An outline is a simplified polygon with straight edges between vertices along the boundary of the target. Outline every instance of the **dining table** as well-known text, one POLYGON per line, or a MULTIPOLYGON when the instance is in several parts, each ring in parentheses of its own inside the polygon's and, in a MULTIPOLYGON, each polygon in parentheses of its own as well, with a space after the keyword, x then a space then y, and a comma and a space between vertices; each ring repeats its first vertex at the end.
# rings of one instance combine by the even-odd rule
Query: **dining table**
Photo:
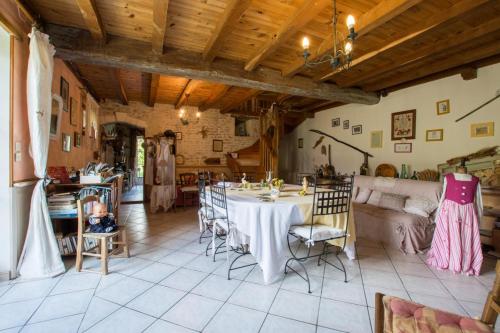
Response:
MULTIPOLYGON (((242 244, 247 245, 249 250, 262 270, 264 283, 271 284, 279 280, 283 273, 286 261, 290 256, 287 240, 289 230, 291 226, 298 225, 310 224, 312 220, 313 204, 313 189, 309 189, 305 195, 300 195, 301 186, 286 184, 281 190, 278 197, 271 198, 271 189, 254 184, 245 187, 238 183, 226 183, 227 217, 236 232, 232 233, 233 247, 242 244)), ((356 258, 354 243, 356 238, 351 203, 350 214, 344 213, 318 217, 314 223, 320 223, 344 230, 347 222, 347 235, 344 250, 348 258, 352 260, 356 258)), ((342 248, 345 239, 329 240, 329 242, 342 248)), ((207 204, 211 205, 210 198, 210 188, 206 187, 206 194, 207 204)))

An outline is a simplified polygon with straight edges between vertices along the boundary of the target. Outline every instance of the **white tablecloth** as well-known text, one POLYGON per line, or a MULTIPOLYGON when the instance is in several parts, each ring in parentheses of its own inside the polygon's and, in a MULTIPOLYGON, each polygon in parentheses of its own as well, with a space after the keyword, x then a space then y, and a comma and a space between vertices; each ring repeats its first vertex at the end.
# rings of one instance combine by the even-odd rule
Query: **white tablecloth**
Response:
MULTIPOLYGON (((256 196, 269 191, 261 190, 240 190, 229 188, 226 191, 229 220, 235 224, 242 237, 248 243, 250 251, 263 271, 264 282, 270 284, 277 280, 283 272, 285 262, 289 256, 287 241, 288 231, 291 225, 300 225, 306 223, 310 223, 313 203, 313 196, 309 195, 301 197, 296 194, 298 190, 291 192, 285 192, 274 202, 262 202, 256 196)), ((348 242, 345 251, 350 260, 355 258, 354 241, 348 242)), ((354 226, 351 213, 349 224, 354 226)), ((207 199, 210 203, 209 191, 207 187, 207 199)))
POLYGON ((153 185, 152 187, 150 199, 150 208, 153 213, 157 212, 162 206, 165 211, 171 208, 175 201, 175 186, 171 185, 153 185))

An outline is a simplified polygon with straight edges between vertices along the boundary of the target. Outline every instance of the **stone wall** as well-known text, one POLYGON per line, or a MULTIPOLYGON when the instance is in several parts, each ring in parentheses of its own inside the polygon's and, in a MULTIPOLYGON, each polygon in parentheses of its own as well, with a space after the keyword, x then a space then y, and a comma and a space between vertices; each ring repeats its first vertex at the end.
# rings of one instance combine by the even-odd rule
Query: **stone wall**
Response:
POLYGON ((250 135, 245 137, 235 136, 235 119, 230 115, 221 113, 217 110, 211 109, 201 113, 201 117, 198 122, 195 115, 198 110, 195 106, 186 108, 189 124, 183 125, 178 116, 178 111, 171 105, 157 104, 153 107, 148 107, 144 103, 131 101, 127 107, 114 101, 108 101, 100 105, 100 123, 104 124, 112 122, 123 122, 144 128, 147 137, 162 133, 167 129, 182 133, 182 140, 178 140, 177 154, 184 156, 184 164, 176 166, 179 172, 193 171, 199 169, 208 168, 203 161, 208 158, 221 158, 221 166, 211 168, 220 171, 225 171, 226 159, 226 153, 235 151, 252 145, 259 137, 259 119, 252 119, 247 122, 247 129, 250 135), (213 152, 213 139, 223 140, 223 152, 213 152), (202 130, 206 130, 206 139, 202 135, 202 130))

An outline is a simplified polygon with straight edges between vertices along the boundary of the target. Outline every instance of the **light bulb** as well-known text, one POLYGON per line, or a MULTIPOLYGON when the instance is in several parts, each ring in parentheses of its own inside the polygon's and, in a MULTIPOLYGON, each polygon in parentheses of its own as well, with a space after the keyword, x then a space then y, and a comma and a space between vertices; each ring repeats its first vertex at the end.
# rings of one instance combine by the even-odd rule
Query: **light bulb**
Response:
POLYGON ((310 41, 309 41, 308 37, 304 37, 302 41, 302 46, 304 50, 308 50, 310 45, 310 41))
POLYGON ((346 22, 348 29, 350 29, 354 28, 355 23, 355 19, 352 15, 348 15, 346 21, 346 22))
POLYGON ((352 44, 351 42, 347 42, 344 47, 344 50, 346 54, 350 54, 352 51, 352 44))
POLYGON ((196 118, 200 118, 201 114, 198 110, 196 113, 196 118))

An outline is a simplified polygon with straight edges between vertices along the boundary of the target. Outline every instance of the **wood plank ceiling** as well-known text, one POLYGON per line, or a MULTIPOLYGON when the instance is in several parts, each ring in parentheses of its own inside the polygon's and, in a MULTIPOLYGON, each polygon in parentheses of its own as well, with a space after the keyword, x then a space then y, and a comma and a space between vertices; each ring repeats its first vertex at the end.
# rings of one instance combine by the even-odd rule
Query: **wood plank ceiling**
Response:
POLYGON ((348 71, 333 70, 327 65, 311 69, 304 67, 300 42, 306 34, 311 40, 311 58, 318 59, 332 50, 331 19, 333 8, 330 0, 27 0, 27 5, 39 15, 57 50, 57 54, 71 64, 99 98, 117 99, 124 103, 134 99, 148 104, 165 103, 180 107, 186 104, 199 106, 201 110, 217 106, 227 113, 238 109, 239 105, 257 96, 272 98, 280 105, 307 117, 319 110, 346 103, 377 104, 379 95, 425 81, 457 73, 469 73, 478 67, 500 61, 500 1, 496 0, 337 0, 341 33, 346 33, 345 18, 349 13, 355 17, 358 36, 354 44, 352 67, 348 71))

